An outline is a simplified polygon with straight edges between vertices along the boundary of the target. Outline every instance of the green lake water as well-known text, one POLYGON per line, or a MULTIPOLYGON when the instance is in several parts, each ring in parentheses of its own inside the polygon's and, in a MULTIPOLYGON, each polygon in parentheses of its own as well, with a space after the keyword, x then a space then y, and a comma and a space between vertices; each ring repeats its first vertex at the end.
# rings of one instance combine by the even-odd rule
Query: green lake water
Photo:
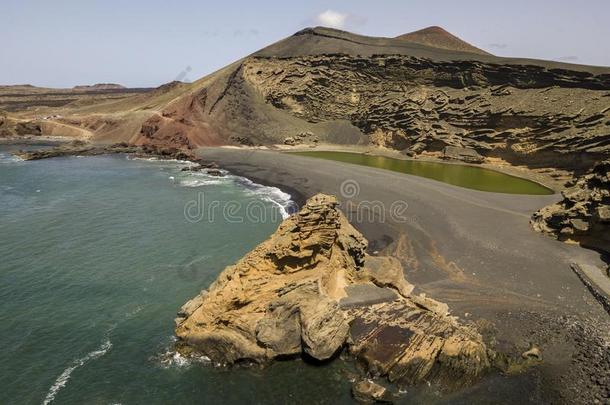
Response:
POLYGON ((387 157, 345 152, 321 151, 308 151, 306 152, 290 152, 298 155, 319 158, 372 167, 410 174, 435 180, 458 186, 482 191, 515 194, 546 195, 554 194, 552 190, 532 181, 480 167, 466 165, 410 160, 404 160, 387 157))

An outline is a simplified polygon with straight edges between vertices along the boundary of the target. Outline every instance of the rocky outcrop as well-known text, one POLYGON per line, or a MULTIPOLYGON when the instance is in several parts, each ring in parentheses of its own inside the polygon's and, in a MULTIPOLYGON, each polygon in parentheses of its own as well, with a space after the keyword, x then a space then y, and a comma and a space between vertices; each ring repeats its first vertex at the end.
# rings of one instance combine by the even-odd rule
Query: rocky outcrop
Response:
POLYGON ((450 146, 446 146, 443 150, 442 158, 448 160, 455 160, 462 161, 468 163, 482 163, 485 159, 474 150, 469 148, 465 148, 450 146))
POLYGON ((254 56, 244 61, 236 79, 242 77, 245 84, 263 96, 266 102, 287 113, 313 124, 331 123, 346 120, 356 127, 375 144, 401 150, 422 144, 428 152, 440 152, 447 146, 473 149, 483 156, 499 157, 515 163, 545 167, 588 168, 601 157, 610 155, 610 91, 610 74, 598 74, 532 65, 501 64, 474 60, 437 61, 405 55, 374 55, 368 58, 349 55, 317 55, 283 58, 254 56))
POLYGON ((293 137, 289 137, 285 138, 283 144, 291 146, 307 144, 315 144, 319 142, 319 138, 312 133, 308 131, 302 132, 293 137))
POLYGON ((597 163, 590 172, 582 176, 570 187, 563 192, 563 200, 555 204, 545 207, 533 214, 531 224, 536 230, 554 235, 561 240, 571 240, 576 241, 586 246, 598 249, 610 254, 610 159, 597 163))
POLYGON ((27 122, 18 122, 15 126, 15 134, 20 136, 24 136, 31 135, 38 136, 42 134, 42 132, 40 124, 35 122, 25 121, 27 122))
POLYGON ((392 395, 388 392, 386 388, 368 379, 364 379, 355 383, 352 388, 352 396, 360 403, 392 403, 392 395))
POLYGON ((453 385, 467 384, 479 378, 489 367, 488 352, 480 334, 469 326, 462 325, 449 315, 447 306, 432 299, 412 294, 413 287, 404 278, 402 268, 398 260, 388 257, 374 257, 366 254, 367 242, 337 208, 338 202, 333 196, 319 194, 308 200, 301 210, 284 221, 272 236, 235 264, 226 268, 212 285, 182 307, 176 319, 177 348, 181 353, 205 355, 215 362, 229 364, 245 361, 261 363, 288 356, 308 356, 321 361, 330 359, 345 348, 366 367, 371 376, 385 376, 391 381, 403 384, 415 384, 424 380, 440 379, 453 385))
POLYGON ((7 138, 27 136, 40 136, 42 133, 41 127, 39 123, 34 121, 18 120, 12 117, 0 109, 0 138, 7 138))
POLYGON ((47 148, 36 150, 21 151, 16 154, 24 160, 37 160, 69 156, 95 156, 109 154, 128 154, 137 156, 154 157, 162 159, 173 159, 193 162, 195 164, 191 170, 195 171, 205 169, 210 173, 210 171, 215 171, 222 175, 221 171, 215 170, 218 166, 213 162, 206 163, 193 154, 183 150, 175 148, 163 148, 152 145, 137 146, 122 142, 106 146, 96 145, 80 140, 75 140, 69 143, 59 145, 52 148, 47 148))

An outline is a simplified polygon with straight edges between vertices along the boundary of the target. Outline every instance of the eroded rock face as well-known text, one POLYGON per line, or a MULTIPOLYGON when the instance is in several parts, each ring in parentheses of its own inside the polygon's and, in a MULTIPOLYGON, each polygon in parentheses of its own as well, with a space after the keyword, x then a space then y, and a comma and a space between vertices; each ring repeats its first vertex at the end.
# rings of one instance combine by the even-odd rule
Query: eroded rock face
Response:
POLYGON ((309 200, 299 212, 285 220, 273 235, 234 265, 227 267, 210 287, 183 306, 176 320, 177 349, 186 354, 196 353, 207 356, 215 362, 228 364, 243 361, 263 363, 279 357, 305 354, 319 360, 330 359, 345 347, 368 368, 371 375, 388 376, 393 381, 414 385, 425 378, 450 377, 460 384, 476 380, 489 366, 487 350, 479 333, 472 328, 461 325, 449 315, 447 306, 428 298, 411 294, 414 287, 405 280, 400 263, 394 258, 368 256, 365 252, 368 243, 337 208, 338 202, 333 196, 318 194, 309 200))
POLYGON ((534 229, 554 235, 561 240, 573 240, 594 248, 610 253, 610 160, 606 160, 595 165, 591 171, 578 179, 574 185, 563 192, 563 200, 558 203, 545 207, 533 214, 531 222, 534 229))
POLYGON ((367 57, 334 54, 296 57, 251 57, 244 62, 239 73, 246 85, 262 95, 269 105, 311 123, 347 120, 365 134, 371 143, 400 150, 409 149, 442 152, 445 147, 469 148, 484 156, 501 157, 511 162, 543 167, 589 168, 594 160, 610 155, 608 132, 610 121, 609 96, 610 76, 525 65, 505 65, 474 60, 443 62, 402 55, 378 55, 367 57))
MULTIPOLYGON (((191 148, 231 143, 244 145, 315 144, 316 136, 320 143, 365 145, 372 144, 406 151, 410 154, 440 154, 446 146, 473 149, 485 158, 501 158, 509 163, 581 171, 610 156, 610 69, 570 65, 552 62, 515 60, 494 57, 463 43, 438 28, 428 29, 395 39, 366 37, 324 28, 303 30, 191 84, 173 82, 114 106, 119 110, 90 108, 80 111, 81 99, 71 107, 62 108, 61 120, 55 114, 45 117, 42 133, 73 131, 91 136, 92 140, 128 141, 138 145, 150 144, 166 147, 191 148), (310 140, 299 135, 308 133, 316 134, 310 140), (440 51, 438 47, 454 49, 459 52, 440 51)), ((24 108, 22 97, 8 97, 18 89, 9 88, 0 93, 0 104, 15 109, 24 108)), ((47 105, 62 105, 75 100, 50 92, 47 105)), ((38 90, 21 88, 19 92, 38 98, 38 90)), ((102 92, 121 99, 123 91, 102 92)))

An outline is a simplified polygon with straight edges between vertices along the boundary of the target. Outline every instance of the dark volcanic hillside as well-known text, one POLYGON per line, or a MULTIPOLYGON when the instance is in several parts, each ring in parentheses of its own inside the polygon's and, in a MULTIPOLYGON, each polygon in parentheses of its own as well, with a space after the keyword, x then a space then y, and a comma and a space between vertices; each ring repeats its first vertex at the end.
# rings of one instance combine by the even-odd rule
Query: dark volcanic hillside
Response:
MULTIPOLYGON (((303 132, 310 132, 322 142, 352 144, 375 144, 398 149, 412 149, 410 153, 439 152, 447 145, 473 148, 486 157, 500 157, 512 163, 586 170, 595 160, 610 154, 610 69, 525 59, 501 58, 487 54, 437 28, 420 31, 396 38, 372 38, 326 28, 307 28, 192 84, 169 84, 149 93, 117 101, 67 108, 56 123, 61 128, 74 127, 100 142, 128 141, 139 144, 152 143, 189 147, 235 143, 248 144, 275 144, 303 132)), ((50 123, 46 123, 56 134, 59 130, 50 123)))

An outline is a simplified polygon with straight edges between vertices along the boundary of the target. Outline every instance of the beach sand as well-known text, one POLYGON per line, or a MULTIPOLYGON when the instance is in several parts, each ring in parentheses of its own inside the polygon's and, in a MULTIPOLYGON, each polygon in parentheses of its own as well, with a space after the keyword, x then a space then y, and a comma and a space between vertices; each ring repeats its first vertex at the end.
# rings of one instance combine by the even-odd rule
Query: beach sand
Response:
POLYGON ((557 241, 532 230, 529 224, 530 215, 536 210, 559 200, 561 195, 538 196, 491 193, 462 188, 420 177, 373 168, 264 150, 225 148, 205 148, 196 152, 205 159, 213 160, 232 172, 263 184, 276 186, 293 195, 297 203, 319 192, 335 194, 348 218, 369 240, 371 253, 388 254, 398 257, 404 266, 407 279, 416 285, 417 291, 449 304, 453 315, 479 323, 502 348, 515 353, 528 350, 532 344, 541 348, 545 362, 534 371, 542 398, 562 402, 567 398, 607 400, 610 366, 607 344, 610 325, 608 315, 569 267, 573 262, 602 267, 603 263, 597 252, 557 241))

